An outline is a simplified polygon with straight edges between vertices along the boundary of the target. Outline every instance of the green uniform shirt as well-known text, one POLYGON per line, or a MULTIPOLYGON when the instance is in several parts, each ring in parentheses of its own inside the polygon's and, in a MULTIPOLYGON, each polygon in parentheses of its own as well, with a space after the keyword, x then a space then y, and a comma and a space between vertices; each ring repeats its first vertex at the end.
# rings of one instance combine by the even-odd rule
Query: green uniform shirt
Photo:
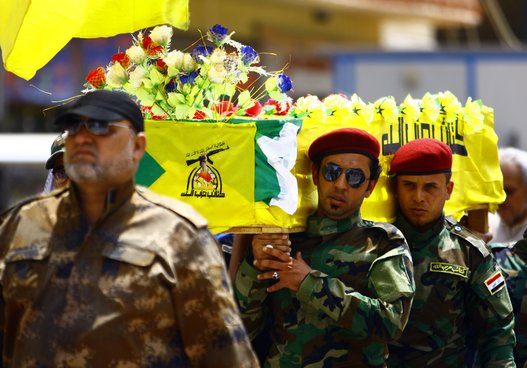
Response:
POLYGON ((89 228, 80 211, 73 188, 55 191, 27 202, 7 212, 0 228, 0 321, 2 352, 0 366, 21 368, 28 367, 243 367, 252 368, 258 365, 238 312, 221 254, 215 241, 207 229, 207 222, 186 204, 137 188, 131 185, 119 192, 110 191, 105 213, 95 225, 89 228))
POLYGON ((406 324, 414 290, 411 259, 407 245, 401 233, 392 225, 363 221, 358 213, 350 219, 336 221, 314 216, 309 219, 306 233, 291 235, 293 253, 300 250, 304 259, 313 269, 304 279, 297 293, 287 289, 268 294, 265 289, 270 281, 257 279, 258 270, 252 267, 248 259, 244 260, 236 276, 235 289, 244 322, 251 337, 255 337, 268 323, 271 327, 271 348, 265 365, 269 367, 384 367, 387 355, 387 342, 398 337, 406 324))
POLYGON ((511 302, 500 270, 485 244, 459 225, 442 218, 429 230, 423 233, 415 231, 401 214, 394 223, 403 233, 410 246, 414 267, 416 290, 409 321, 400 339, 390 346, 389 367, 465 367, 465 354, 467 354, 467 336, 471 335, 478 351, 479 363, 481 367, 514 367, 512 350, 515 341, 513 329, 514 323, 511 302))
POLYGON ((495 256, 500 266, 504 271, 508 290, 514 310, 515 320, 516 345, 514 349, 515 360, 518 367, 523 367, 527 362, 527 239, 523 239, 514 244, 511 250, 508 243, 495 243, 490 245, 495 256))

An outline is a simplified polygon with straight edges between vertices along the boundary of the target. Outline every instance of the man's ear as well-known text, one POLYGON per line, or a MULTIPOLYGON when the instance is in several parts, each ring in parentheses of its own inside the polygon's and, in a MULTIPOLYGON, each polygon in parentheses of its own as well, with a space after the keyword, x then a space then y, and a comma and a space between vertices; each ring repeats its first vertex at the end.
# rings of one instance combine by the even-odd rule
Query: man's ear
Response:
POLYGON ((451 195, 453 191, 454 186, 454 182, 453 181, 449 181, 447 184, 447 198, 446 198, 447 200, 450 199, 451 195))
POLYGON ((140 132, 136 134, 134 141, 134 152, 133 156, 134 162, 138 163, 141 159, 143 156, 146 149, 146 137, 144 133, 145 132, 140 132))
POLYGON ((319 170, 317 166, 314 164, 311 165, 312 176, 313 182, 315 186, 318 186, 318 174, 319 170))
POLYGON ((365 198, 368 198, 372 193, 376 185, 378 180, 376 179, 374 180, 369 180, 368 187, 365 194, 365 198))

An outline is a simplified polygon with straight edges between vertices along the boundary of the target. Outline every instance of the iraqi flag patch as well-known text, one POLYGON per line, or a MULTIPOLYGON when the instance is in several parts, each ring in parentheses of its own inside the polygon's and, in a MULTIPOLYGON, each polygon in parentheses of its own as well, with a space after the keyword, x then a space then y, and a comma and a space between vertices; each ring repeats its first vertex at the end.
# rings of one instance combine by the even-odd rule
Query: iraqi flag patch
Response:
POLYGON ((485 285, 489 291, 492 296, 494 294, 503 288, 505 284, 505 280, 501 272, 498 270, 490 277, 486 280, 485 281, 485 285))

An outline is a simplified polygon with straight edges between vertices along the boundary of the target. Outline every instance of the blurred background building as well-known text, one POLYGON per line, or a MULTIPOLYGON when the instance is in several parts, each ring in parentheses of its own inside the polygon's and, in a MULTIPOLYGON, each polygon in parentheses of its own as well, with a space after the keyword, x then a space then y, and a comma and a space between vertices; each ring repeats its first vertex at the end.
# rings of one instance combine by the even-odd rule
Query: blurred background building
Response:
MULTIPOLYGON (((382 96, 393 95, 399 103, 409 94, 418 99, 426 92, 452 91, 462 103, 470 96, 495 109, 495 126, 501 147, 511 145, 527 149, 527 131, 522 129, 523 107, 526 93, 523 87, 527 82, 527 53, 523 50, 527 39, 527 1, 520 0, 190 0, 190 27, 188 31, 174 30, 173 48, 184 48, 196 41, 200 30, 204 32, 217 22, 236 32, 235 38, 261 52, 262 64, 272 71, 285 67, 295 86, 293 97, 314 94, 322 98, 331 93, 357 94, 365 101, 373 101, 382 96)), ((131 36, 127 34, 109 38, 73 40, 29 82, 3 70, 0 65, 0 210, 31 193, 40 192, 47 174, 44 167, 52 141, 59 132, 52 123, 62 101, 79 94, 89 71, 99 66, 106 66, 113 54, 130 46, 131 36)))

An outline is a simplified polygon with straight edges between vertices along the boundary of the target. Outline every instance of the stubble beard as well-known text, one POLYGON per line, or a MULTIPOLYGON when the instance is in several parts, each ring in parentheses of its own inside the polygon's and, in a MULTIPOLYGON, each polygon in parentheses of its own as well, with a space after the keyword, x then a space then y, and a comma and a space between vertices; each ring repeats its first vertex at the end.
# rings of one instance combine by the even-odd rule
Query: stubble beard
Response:
POLYGON ((110 181, 123 171, 130 170, 133 164, 132 158, 133 154, 133 141, 129 141, 129 144, 117 155, 113 157, 106 163, 101 163, 98 157, 96 158, 95 162, 65 162, 64 166, 67 174, 72 181, 78 183, 90 183, 106 181, 110 181))

